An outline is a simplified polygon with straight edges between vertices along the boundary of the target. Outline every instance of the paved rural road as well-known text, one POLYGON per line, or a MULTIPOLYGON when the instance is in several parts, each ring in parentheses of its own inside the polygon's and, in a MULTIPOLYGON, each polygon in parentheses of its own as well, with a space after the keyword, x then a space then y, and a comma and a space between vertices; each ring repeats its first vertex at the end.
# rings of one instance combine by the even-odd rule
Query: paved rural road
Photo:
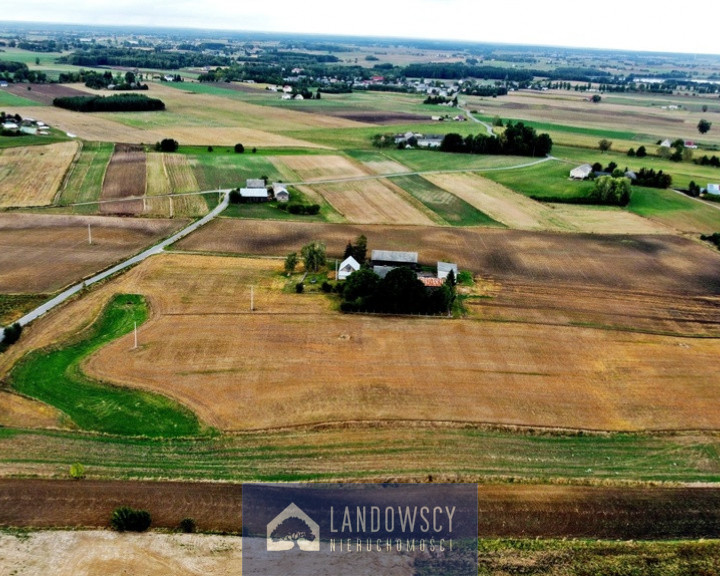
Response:
POLYGON ((469 110, 465 108, 461 108, 465 113, 466 116, 471 120, 484 126, 489 136, 494 136, 494 134, 492 126, 476 118, 469 110))
MULTIPOLYGON (((196 221, 158 244, 151 247, 139 254, 78 284, 72 286, 57 296, 22 317, 18 322, 21 326, 25 326, 63 302, 84 288, 100 281, 114 274, 138 263, 153 255, 161 253, 165 248, 191 233, 212 220, 228 206, 230 190, 220 190, 225 195, 217 207, 200 220, 196 221)), ((0 330, 0 343, 4 335, 0 330)))

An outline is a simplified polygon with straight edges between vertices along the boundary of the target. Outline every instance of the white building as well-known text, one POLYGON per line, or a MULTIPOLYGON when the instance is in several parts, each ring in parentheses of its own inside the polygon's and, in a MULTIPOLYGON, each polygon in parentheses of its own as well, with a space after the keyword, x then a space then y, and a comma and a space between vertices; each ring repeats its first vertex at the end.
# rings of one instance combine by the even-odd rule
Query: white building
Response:
POLYGON ((710 194, 716 195, 720 195, 720 185, 715 183, 709 183, 707 186, 707 193, 710 194))
POLYGON ((578 180, 583 180, 589 177, 592 172, 592 166, 589 164, 584 164, 577 167, 570 171, 570 178, 578 180))
POLYGON ((351 255, 340 264, 338 269, 337 280, 345 280, 354 272, 360 270, 360 265, 351 255))

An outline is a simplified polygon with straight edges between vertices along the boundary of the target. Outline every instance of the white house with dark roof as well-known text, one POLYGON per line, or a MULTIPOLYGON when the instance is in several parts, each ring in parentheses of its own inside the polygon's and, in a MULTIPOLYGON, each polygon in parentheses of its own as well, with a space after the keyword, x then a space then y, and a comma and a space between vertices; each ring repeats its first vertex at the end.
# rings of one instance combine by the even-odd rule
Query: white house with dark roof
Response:
POLYGON ((354 272, 360 270, 360 265, 354 257, 350 256, 340 264, 338 269, 337 280, 345 280, 354 272))

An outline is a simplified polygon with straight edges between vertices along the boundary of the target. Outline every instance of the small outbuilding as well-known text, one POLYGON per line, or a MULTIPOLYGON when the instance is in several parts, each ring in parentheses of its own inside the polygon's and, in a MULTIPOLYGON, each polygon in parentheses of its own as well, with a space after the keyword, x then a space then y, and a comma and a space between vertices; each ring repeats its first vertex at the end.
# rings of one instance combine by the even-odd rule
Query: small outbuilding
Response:
POLYGON ((345 280, 354 272, 360 270, 360 265, 351 255, 340 264, 338 269, 337 280, 345 280))
POLYGON ((444 280, 448 277, 450 271, 452 271, 457 281, 458 269, 457 264, 453 263, 441 262, 437 262, 437 278, 444 280))
POLYGON ((276 201, 282 203, 289 202, 290 196, 289 192, 283 184, 279 183, 273 183, 272 187, 274 196, 276 201))
POLYGON ((570 178, 577 180, 584 180, 588 178, 592 172, 592 166, 589 164, 584 164, 577 167, 570 171, 570 178))
POLYGON ((240 188, 240 195, 242 202, 266 202, 269 200, 268 191, 264 188, 240 188))

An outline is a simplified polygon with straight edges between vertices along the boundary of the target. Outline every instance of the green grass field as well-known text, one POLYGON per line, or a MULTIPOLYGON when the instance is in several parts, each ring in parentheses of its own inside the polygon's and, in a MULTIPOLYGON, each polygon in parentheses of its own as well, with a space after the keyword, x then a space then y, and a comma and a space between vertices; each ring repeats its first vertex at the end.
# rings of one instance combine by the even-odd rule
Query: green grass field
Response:
POLYGON ((82 461, 89 475, 94 478, 259 481, 316 481, 326 479, 385 480, 392 477, 425 481, 428 475, 471 482, 571 482, 589 484, 628 482, 720 482, 719 437, 712 435, 651 436, 624 434, 582 435, 538 435, 477 429, 390 427, 356 429, 335 429, 268 431, 251 434, 166 439, 104 435, 67 431, 27 430, 0 428, 0 465, 7 465, 21 474, 24 466, 36 473, 38 463, 49 473, 64 477, 71 462, 82 461))
POLYGON ((198 184, 202 190, 210 190, 220 188, 231 188, 244 187, 247 179, 265 177, 270 182, 284 181, 282 175, 268 158, 258 154, 242 154, 226 153, 221 151, 209 153, 205 152, 200 154, 188 154, 189 161, 193 169, 198 184))
POLYGON ((710 233, 720 230, 720 210, 711 205, 703 203, 671 190, 664 190, 634 187, 628 209, 637 214, 655 219, 682 230, 710 233))
POLYGON ((5 89, 0 89, 0 107, 14 107, 33 106, 37 106, 37 102, 21 97, 6 91, 5 89))
POLYGON ((86 378, 80 368, 83 359, 102 346, 131 331, 135 322, 142 323, 147 318, 148 312, 144 299, 137 295, 116 295, 106 307, 99 319, 75 341, 55 349, 34 351, 14 367, 10 375, 10 381, 15 390, 61 409, 79 428, 114 434, 159 437, 170 437, 194 435, 200 433, 200 425, 196 417, 167 398, 154 394, 106 385, 86 378))
POLYGON ((420 176, 404 176, 392 178, 393 182, 405 190, 431 210, 440 216, 449 224, 455 226, 490 226, 505 227, 503 225, 456 196, 438 187, 420 176))
POLYGON ((482 174, 487 178, 504 185, 515 191, 528 196, 539 197, 554 197, 575 198, 586 197, 595 186, 591 181, 574 181, 569 179, 569 172, 575 166, 559 162, 551 161, 533 166, 515 170, 499 171, 490 171, 482 174))
MULTIPOLYGON (((111 143, 91 142, 84 142, 80 155, 77 161, 72 167, 61 194, 59 204, 64 205, 82 202, 90 202, 98 200, 101 194, 103 181, 106 169, 115 146, 111 143)), ((97 210, 97 206, 76 207, 76 213, 93 213, 97 210)))

